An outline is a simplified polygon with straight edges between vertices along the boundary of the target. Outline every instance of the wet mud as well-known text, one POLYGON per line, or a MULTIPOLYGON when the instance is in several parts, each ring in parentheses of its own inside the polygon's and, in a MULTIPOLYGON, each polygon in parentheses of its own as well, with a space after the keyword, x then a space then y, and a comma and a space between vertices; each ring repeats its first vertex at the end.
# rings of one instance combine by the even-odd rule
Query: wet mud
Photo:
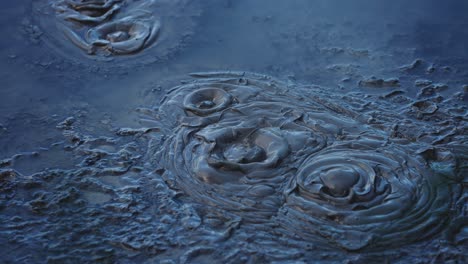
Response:
MULTIPOLYGON (((274 230, 292 238, 301 237, 304 242, 340 248, 351 251, 387 249, 430 237, 439 232, 447 222, 452 202, 460 198, 451 196, 453 186, 463 178, 466 168, 458 168, 457 151, 451 151, 451 146, 438 143, 437 133, 428 127, 422 127, 415 121, 405 120, 405 127, 417 127, 418 136, 396 132, 401 116, 394 116, 373 102, 349 95, 344 102, 342 97, 324 92, 318 87, 306 87, 288 85, 267 76, 245 73, 217 72, 194 74, 199 80, 177 87, 163 100, 158 115, 162 121, 178 121, 158 152, 154 162, 161 165, 166 182, 200 204, 232 212, 245 222, 254 225, 263 223, 278 224, 274 230), (424 157, 422 149, 435 149, 435 143, 440 151, 447 149, 446 158, 424 157), (377 112, 377 116, 370 117, 361 109, 351 106, 346 103, 364 106, 377 112), (437 171, 434 164, 454 171, 437 171)), ((460 135, 461 142, 452 137, 450 144, 464 148, 464 136, 460 135)), ((464 130, 465 122, 454 118, 452 123, 464 130)), ((406 111, 409 115, 413 110, 414 104, 406 111)))
MULTIPOLYGON (((327 91, 322 87, 281 81, 266 75, 242 72, 205 72, 192 74, 192 78, 167 92, 157 109, 140 108, 137 112, 144 128, 117 128, 112 136, 92 136, 81 130, 77 119, 70 117, 58 122, 56 127, 65 139, 40 152, 16 155, 1 162, 3 228, 4 242, 26 255, 14 258, 23 262, 45 257, 47 262, 84 261, 113 262, 123 256, 129 261, 138 261, 152 256, 158 260, 175 260, 183 263, 219 261, 241 262, 301 260, 306 261, 335 261, 352 258, 374 260, 381 258, 388 259, 402 248, 426 247, 428 242, 446 241, 444 247, 455 251, 466 243, 466 150, 466 133, 447 133, 444 129, 465 131, 466 127, 464 107, 458 108, 458 116, 445 111, 450 101, 440 102, 438 111, 421 115, 408 98, 400 94, 392 96, 368 96, 364 100, 360 93, 350 93, 345 96, 327 91), (55 151, 64 151, 76 169, 51 168, 37 172, 21 172, 21 160, 46 159, 55 151), (42 243, 49 249, 43 253, 31 253, 42 243), (74 253, 63 255, 69 248, 75 249, 74 253), (398 105, 400 113, 392 111, 398 105), (327 252, 317 256, 312 252, 327 252)), ((452 253, 451 258, 462 261, 465 253, 452 253)))
POLYGON ((468 70, 463 43, 468 43, 463 8, 466 4, 447 2, 436 11, 420 2, 415 4, 401 3, 405 8, 365 0, 345 5, 350 11, 336 11, 336 4, 323 1, 234 1, 80 0, 23 0, 15 4, 4 4, 1 32, 12 35, 4 44, 0 89, 0 219, 0 263, 410 263, 465 263, 468 259, 467 182, 468 144, 468 70))
POLYGON ((192 35, 195 27, 195 18, 201 14, 197 4, 190 1, 157 1, 117 0, 88 1, 84 0, 46 0, 33 2, 33 15, 32 19, 40 25, 39 29, 45 40, 51 48, 69 56, 69 60, 81 63, 101 61, 128 65, 135 61, 139 64, 152 62, 165 59, 182 46, 184 42, 192 35), (145 53, 147 49, 154 50, 150 55, 146 54, 136 55, 141 53, 145 53))

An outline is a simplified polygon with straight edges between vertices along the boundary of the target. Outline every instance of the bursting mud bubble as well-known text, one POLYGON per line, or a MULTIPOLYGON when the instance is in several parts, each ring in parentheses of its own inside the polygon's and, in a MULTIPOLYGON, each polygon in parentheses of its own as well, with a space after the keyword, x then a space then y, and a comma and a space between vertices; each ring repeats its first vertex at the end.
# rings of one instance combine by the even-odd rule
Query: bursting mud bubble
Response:
POLYGON ((4 37, 0 53, 0 143, 0 262, 12 263, 468 263, 468 237, 467 172, 468 156, 468 79, 466 17, 467 4, 426 0, 382 2, 358 0, 348 3, 338 1, 220 0, 22 0, 1 2, 0 31, 4 37))

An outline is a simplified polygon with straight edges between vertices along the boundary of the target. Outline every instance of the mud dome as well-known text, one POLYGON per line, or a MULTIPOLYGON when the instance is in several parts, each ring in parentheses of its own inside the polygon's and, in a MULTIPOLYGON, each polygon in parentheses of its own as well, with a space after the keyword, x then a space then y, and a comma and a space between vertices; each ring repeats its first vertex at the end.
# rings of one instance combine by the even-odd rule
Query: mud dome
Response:
MULTIPOLYGON (((158 113, 162 127, 174 127, 166 132, 170 137, 164 141, 160 150, 156 148, 149 152, 149 158, 154 155, 153 164, 159 166, 163 177, 170 187, 180 191, 202 206, 211 206, 213 211, 220 209, 235 215, 254 230, 259 230, 258 224, 270 224, 275 227, 267 231, 317 246, 339 248, 351 251, 380 251, 429 238, 441 232, 450 220, 450 210, 454 205, 451 188, 462 176, 464 169, 450 149, 456 149, 457 140, 451 140, 450 146, 438 145, 437 155, 424 155, 434 151, 434 137, 427 136, 432 132, 430 127, 420 126, 417 145, 409 133, 397 133, 398 116, 393 116, 385 110, 385 106, 362 101, 359 95, 342 97, 328 93, 317 87, 291 87, 268 76, 244 73, 219 72, 194 74, 199 79, 173 89, 163 101, 158 113), (371 116, 357 106, 360 102, 368 106, 371 116)), ((407 127, 419 125, 405 120, 407 127)))
POLYGON ((64 56, 81 63, 96 63, 96 61, 113 61, 112 66, 115 66, 115 62, 144 64, 165 58, 179 49, 192 33, 195 25, 194 20, 200 13, 198 8, 189 1, 181 0, 177 1, 135 0, 99 0, 95 1, 75 0, 42 0, 33 3, 33 19, 37 21, 45 33, 42 39, 54 52, 58 52, 64 56))

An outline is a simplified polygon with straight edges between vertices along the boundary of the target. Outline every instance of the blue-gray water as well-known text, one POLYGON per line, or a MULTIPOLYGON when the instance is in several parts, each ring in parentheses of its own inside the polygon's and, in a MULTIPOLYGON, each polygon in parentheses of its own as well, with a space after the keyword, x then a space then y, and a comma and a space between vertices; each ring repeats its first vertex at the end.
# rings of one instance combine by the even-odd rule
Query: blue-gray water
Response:
POLYGON ((115 263, 260 263, 281 262, 302 263, 322 262, 373 263, 463 263, 467 261, 467 210, 466 203, 468 56, 468 3, 461 1, 291 1, 253 0, 163 1, 131 0, 115 1, 123 7, 106 21, 90 25, 64 20, 53 6, 61 0, 22 0, 1 2, 0 83, 0 241, 0 263, 73 263, 92 262, 115 263), (118 55, 92 43, 93 55, 66 37, 59 23, 86 40, 86 31, 139 12, 139 5, 145 5, 141 25, 159 29, 154 38, 132 54, 118 55))

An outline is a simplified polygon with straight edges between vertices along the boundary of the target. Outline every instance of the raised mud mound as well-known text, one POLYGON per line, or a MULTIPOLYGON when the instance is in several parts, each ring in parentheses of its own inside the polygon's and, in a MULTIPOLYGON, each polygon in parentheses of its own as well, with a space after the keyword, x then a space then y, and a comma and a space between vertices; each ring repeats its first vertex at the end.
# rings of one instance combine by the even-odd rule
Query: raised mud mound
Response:
MULTIPOLYGON (((196 202, 237 215, 247 224, 274 223, 274 230, 291 238, 317 245, 337 247, 353 251, 387 249, 429 238, 447 226, 453 201, 451 188, 462 176, 457 159, 450 155, 440 158, 423 154, 435 150, 434 142, 439 137, 430 137, 431 128, 419 125, 417 120, 403 119, 373 102, 362 98, 329 94, 322 87, 292 87, 266 76, 242 73, 204 73, 193 75, 201 79, 174 88, 163 101, 159 111, 164 127, 174 127, 166 133, 170 135, 156 155, 155 164, 159 164, 164 170, 163 176, 172 187, 180 190, 196 202), (406 127, 414 127, 414 135, 395 132, 402 121, 406 127), (441 158, 453 171, 439 171, 441 158)), ((452 140, 458 136, 452 134, 449 145, 437 144, 437 152, 451 151, 449 146, 463 143, 467 138, 459 134, 460 141, 452 140)), ((445 120, 465 127, 464 116, 445 120)), ((407 111, 419 111, 414 106, 407 111)))
POLYGON ((41 0, 33 3, 33 11, 34 19, 40 26, 41 30, 45 33, 42 39, 54 50, 61 53, 65 56, 80 62, 85 59, 126 63, 134 62, 139 64, 163 59, 181 47, 186 39, 193 33, 194 25, 194 20, 200 13, 195 4, 185 0, 171 1, 165 0, 161 1, 153 0, 41 0))

